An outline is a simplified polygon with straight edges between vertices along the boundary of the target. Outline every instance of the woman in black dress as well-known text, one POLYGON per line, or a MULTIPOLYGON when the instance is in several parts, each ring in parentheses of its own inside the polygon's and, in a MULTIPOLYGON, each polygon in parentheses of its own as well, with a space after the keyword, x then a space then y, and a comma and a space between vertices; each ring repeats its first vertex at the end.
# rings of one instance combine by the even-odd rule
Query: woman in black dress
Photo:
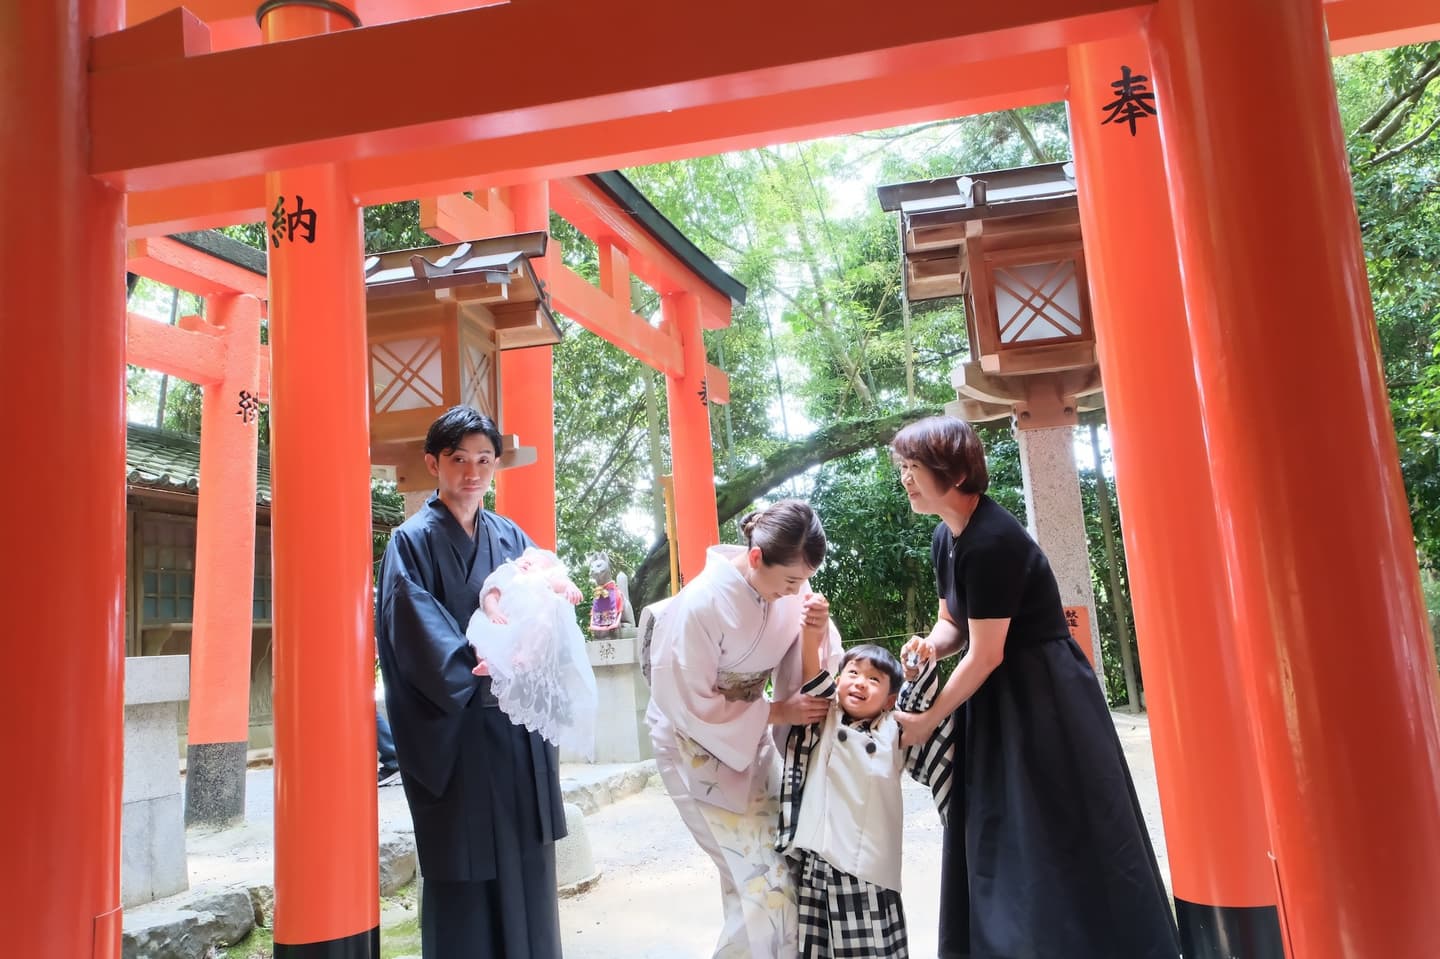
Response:
POLYGON ((891 447, 914 512, 940 516, 931 546, 940 601, 937 624, 927 637, 913 637, 904 650, 925 659, 960 654, 960 661, 930 711, 918 714, 897 713, 906 744, 923 742, 946 716, 955 712, 955 778, 943 847, 939 943, 941 959, 1176 959, 1180 952, 1176 928, 1125 759, 1094 671, 1068 632, 1057 584, 1045 555, 1012 514, 984 495, 989 483, 983 448, 970 424, 944 416, 912 423, 896 436, 891 447))

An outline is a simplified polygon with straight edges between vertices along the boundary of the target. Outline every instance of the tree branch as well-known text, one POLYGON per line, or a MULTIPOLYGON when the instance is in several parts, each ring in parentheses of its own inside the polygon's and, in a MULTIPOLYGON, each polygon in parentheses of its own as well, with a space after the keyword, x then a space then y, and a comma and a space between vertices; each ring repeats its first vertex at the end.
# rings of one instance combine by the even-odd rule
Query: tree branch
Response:
MULTIPOLYGON (((1440 74, 1440 55, 1424 62, 1419 69, 1415 80, 1410 86, 1394 95, 1379 108, 1356 129, 1356 135, 1368 136, 1379 129, 1393 112, 1407 102, 1415 103, 1424 92, 1430 81, 1440 74)), ((1378 145, 1383 143, 1385 139, 1380 139, 1378 145)))
MULTIPOLYGON (((842 422, 818 431, 806 438, 777 448, 757 464, 738 471, 734 478, 716 488, 717 520, 722 527, 755 500, 811 467, 866 449, 883 446, 904 426, 919 419, 941 413, 940 409, 928 405, 877 418, 842 422)), ((669 542, 662 537, 654 543, 637 569, 631 584, 636 609, 660 599, 669 570, 669 542)))
POLYGON ((1375 166, 1388 161, 1423 143, 1430 135, 1440 128, 1440 116, 1438 116, 1427 128, 1414 138, 1399 146, 1378 154, 1365 162, 1365 166, 1375 166))
POLYGON ((1034 158, 1036 163, 1042 164, 1051 162, 1051 158, 1045 150, 1041 148, 1028 125, 1016 108, 1005 111, 1007 117, 1011 122, 1034 158))

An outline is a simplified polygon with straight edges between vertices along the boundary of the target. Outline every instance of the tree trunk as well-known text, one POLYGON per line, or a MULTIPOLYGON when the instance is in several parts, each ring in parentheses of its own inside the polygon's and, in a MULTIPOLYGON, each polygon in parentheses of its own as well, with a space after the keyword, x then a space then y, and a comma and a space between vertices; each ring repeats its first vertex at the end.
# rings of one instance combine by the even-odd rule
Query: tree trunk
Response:
POLYGON ((664 496, 662 478, 665 470, 661 442, 661 428, 655 391, 655 376, 650 367, 642 365, 642 373, 645 383, 645 398, 652 493, 652 517, 656 538, 663 538, 666 533, 664 496))
POLYGON ((1095 468, 1097 499, 1103 535, 1105 557, 1109 573, 1111 600, 1116 623, 1118 645, 1120 649, 1126 692, 1126 709, 1133 713, 1140 711, 1133 650, 1130 637, 1129 610, 1121 585, 1115 547, 1108 486, 1108 482, 1103 472, 1097 425, 1092 422, 1089 427, 1095 468))

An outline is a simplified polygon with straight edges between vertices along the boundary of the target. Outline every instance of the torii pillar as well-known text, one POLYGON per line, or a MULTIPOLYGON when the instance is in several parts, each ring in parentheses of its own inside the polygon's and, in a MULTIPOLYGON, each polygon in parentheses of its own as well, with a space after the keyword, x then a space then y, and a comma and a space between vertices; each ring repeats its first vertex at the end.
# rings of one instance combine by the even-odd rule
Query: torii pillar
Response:
POLYGON ((684 375, 666 377, 674 486, 675 520, 678 544, 671 544, 672 549, 678 547, 679 565, 682 581, 688 582, 704 568, 706 549, 719 542, 719 535, 706 376, 706 354, 702 335, 700 299, 690 291, 664 295, 662 303, 663 328, 680 342, 684 375))
MULTIPOLYGON (((502 433, 516 435, 523 444, 535 447, 537 458, 532 465, 496 472, 496 512, 516 521, 540 547, 552 550, 556 548, 555 438, 553 374, 553 346, 534 347, 500 351, 498 363, 501 397, 502 433)), ((549 188, 546 182, 511 186, 508 201, 514 218, 514 232, 549 232, 549 188)), ((544 282, 548 275, 546 261, 534 261, 536 276, 544 282)))
MULTIPOLYGON (((1290 952, 1295 959, 1430 956, 1440 941, 1440 914, 1433 902, 1440 880, 1440 728, 1433 654, 1387 398, 1340 120, 1334 96, 1321 3, 1315 0, 1158 0, 1148 30, 1164 153, 1220 533, 1234 603, 1237 656, 1247 687, 1290 952), (1258 177, 1255 156, 1282 175, 1258 177)), ((1130 363, 1149 363, 1149 356, 1126 353, 1130 363)))
POLYGON ((84 0, 74 4, 10 4, 0 40, 0 111, 7 135, 0 139, 0 179, 7 229, 0 233, 0 286, 7 300, 0 316, 0 445, 58 468, 54 494, 37 499, 36 472, 15 467, 0 474, 0 499, 14 505, 6 529, 13 553, 24 559, 6 564, 4 640, 6 708, 17 732, 7 741, 12 768, 24 771, 4 803, 13 851, 0 888, 7 915, 6 952, 15 955, 116 959, 120 953, 120 842, 125 546, 125 426, 124 197, 88 175, 87 56, 91 37, 120 29, 124 5, 116 0, 84 0), (37 255, 32 239, 37 225, 45 231, 51 255, 37 255))
POLYGON ((1196 388, 1158 127, 1153 117, 1142 117, 1131 131, 1124 122, 1105 123, 1124 66, 1143 78, 1152 75, 1144 40, 1136 36, 1070 48, 1070 128, 1075 150, 1077 188, 1120 503, 1175 905, 1186 959, 1285 959, 1267 826, 1236 650, 1227 575, 1214 515, 1207 505, 1214 499, 1196 388))
POLYGON ((0 110, 7 136, 0 139, 0 180, 8 229, 0 231, 0 281, 7 303, 0 315, 0 443, 10 452, 37 457, 36 464, 57 464, 55 495, 37 497, 35 472, 13 467, 0 474, 0 498, 13 505, 6 531, 13 551, 23 550, 23 560, 6 565, 3 696, 10 722, 6 759, 25 774, 4 802, 13 853, 0 887, 6 910, 6 951, 17 956, 83 956, 88 959, 120 957, 120 822, 124 673, 125 493, 125 198, 89 176, 89 138, 86 129, 86 65, 91 37, 120 29, 123 5, 116 0, 70 3, 9 4, 1 37, 0 110), (45 230, 54 255, 37 254, 32 235, 37 224, 45 230))
MULTIPOLYGON (((274 598, 275 830, 275 959, 371 959, 379 954, 376 752, 374 704, 368 381, 361 217, 342 168, 332 164, 266 174, 270 299, 274 598)), ((344 30, 358 24, 353 0, 320 8, 296 4, 268 7, 260 22, 266 44, 344 30)))
POLYGON ((223 367, 217 380, 203 384, 194 622, 190 655, 191 701, 188 715, 185 808, 185 824, 227 825, 243 820, 249 720, 255 553, 255 529, 260 385, 260 302, 252 296, 219 295, 206 298, 208 322, 195 325, 223 343, 223 367))

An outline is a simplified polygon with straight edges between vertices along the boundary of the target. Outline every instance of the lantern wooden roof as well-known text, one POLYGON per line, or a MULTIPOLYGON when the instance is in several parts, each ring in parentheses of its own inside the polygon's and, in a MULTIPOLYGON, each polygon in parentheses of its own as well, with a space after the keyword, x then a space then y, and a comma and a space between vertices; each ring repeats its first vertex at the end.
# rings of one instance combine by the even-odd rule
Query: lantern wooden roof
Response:
POLYGON ((534 271, 530 258, 544 255, 548 237, 543 231, 472 241, 388 252, 367 257, 364 264, 368 313, 374 318, 379 314, 401 313, 416 314, 454 304, 461 317, 493 331, 497 350, 556 344, 562 336, 550 306, 549 297, 534 271))
POLYGON ((1022 223, 1007 223, 1000 227, 1017 245, 1036 246, 1056 241, 1073 241, 1079 237, 1078 207, 1072 162, 1059 162, 1025 167, 953 176, 882 186, 876 190, 883 210, 900 213, 904 246, 904 285, 907 298, 916 301, 963 295, 965 288, 962 280, 967 268, 966 237, 975 232, 969 224, 1025 217, 1022 223))

